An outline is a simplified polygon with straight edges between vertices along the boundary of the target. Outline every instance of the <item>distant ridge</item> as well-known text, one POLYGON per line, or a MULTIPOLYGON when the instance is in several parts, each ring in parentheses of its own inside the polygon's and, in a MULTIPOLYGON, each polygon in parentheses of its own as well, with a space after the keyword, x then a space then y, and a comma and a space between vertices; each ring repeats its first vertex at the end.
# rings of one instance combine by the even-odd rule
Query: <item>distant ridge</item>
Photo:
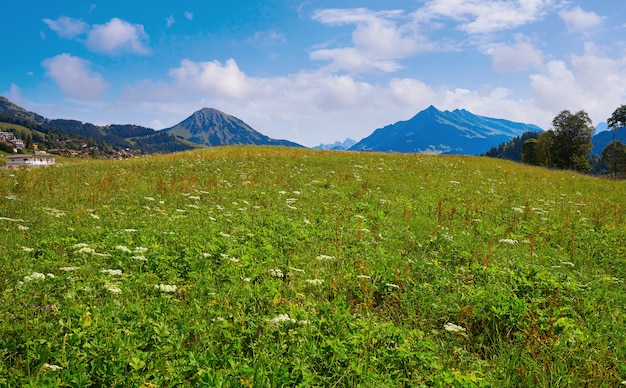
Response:
POLYGON ((209 108, 204 108, 195 112, 190 116, 178 124, 170 128, 164 129, 165 132, 187 140, 193 143, 209 146, 230 145, 266 145, 296 147, 303 147, 300 145, 290 141, 272 139, 256 131, 240 119, 215 109, 209 108))
POLYGON ((541 128, 535 125, 514 122, 506 120, 475 115, 465 109, 443 112, 431 105, 407 121, 402 121, 380 128, 350 148, 352 150, 411 153, 455 154, 478 155, 509 140, 526 132, 543 132, 541 128))
POLYGON ((325 144, 321 143, 320 145, 313 147, 314 149, 325 150, 346 150, 353 146, 357 143, 357 141, 350 138, 346 138, 343 142, 337 141, 331 144, 325 144))

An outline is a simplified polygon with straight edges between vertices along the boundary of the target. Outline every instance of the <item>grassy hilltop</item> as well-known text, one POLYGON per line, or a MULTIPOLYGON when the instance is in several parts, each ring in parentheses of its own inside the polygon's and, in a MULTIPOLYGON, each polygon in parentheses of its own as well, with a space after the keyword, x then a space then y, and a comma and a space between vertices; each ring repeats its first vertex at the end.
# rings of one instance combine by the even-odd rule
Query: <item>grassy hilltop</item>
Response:
POLYGON ((0 386, 316 386, 546 386, 617 386, 626 379, 626 225, 626 183, 537 168, 487 158, 335 152, 259 147, 224 147, 120 161, 64 162, 53 169, 0 171, 0 386))

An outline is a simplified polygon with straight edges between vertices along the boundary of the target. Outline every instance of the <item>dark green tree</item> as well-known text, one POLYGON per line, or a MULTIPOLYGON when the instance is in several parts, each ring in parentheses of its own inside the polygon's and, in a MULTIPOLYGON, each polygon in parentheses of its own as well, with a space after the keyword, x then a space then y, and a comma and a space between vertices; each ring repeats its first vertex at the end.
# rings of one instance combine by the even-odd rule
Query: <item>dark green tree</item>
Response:
POLYGON ((618 140, 614 140, 605 147, 602 152, 602 161, 608 166, 609 170, 614 176, 618 176, 619 172, 623 172, 626 167, 626 145, 618 140))
POLYGON ((589 154, 592 148, 592 136, 595 129, 592 125, 592 121, 589 117, 587 113, 582 110, 574 114, 567 110, 562 110, 553 120, 554 139, 553 156, 554 167, 579 171, 590 171, 589 154))
POLYGON ((532 138, 525 141, 522 145, 521 152, 520 151, 522 164, 523 163, 534 165, 540 165, 537 155, 537 149, 538 139, 532 138))
POLYGON ((539 134, 535 148, 535 157, 537 160, 537 164, 548 167, 554 167, 553 159, 553 155, 555 147, 555 131, 549 130, 539 134))
POLYGON ((607 121, 608 127, 614 130, 619 129, 622 127, 626 126, 626 105, 622 105, 615 110, 611 116, 607 121))

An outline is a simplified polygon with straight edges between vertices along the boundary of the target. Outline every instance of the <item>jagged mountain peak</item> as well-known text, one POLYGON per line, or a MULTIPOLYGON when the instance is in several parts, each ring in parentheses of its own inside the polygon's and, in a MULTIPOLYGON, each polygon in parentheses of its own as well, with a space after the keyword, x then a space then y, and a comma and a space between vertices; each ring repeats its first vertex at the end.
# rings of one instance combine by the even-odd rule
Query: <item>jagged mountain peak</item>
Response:
POLYGON ((456 109, 452 111, 441 111, 432 105, 406 121, 402 121, 378 129, 355 145, 350 149, 355 150, 388 151, 414 153, 434 153, 478 155, 516 136, 528 131, 543 131, 538 127, 534 125, 519 123, 476 115, 464 109, 456 109))

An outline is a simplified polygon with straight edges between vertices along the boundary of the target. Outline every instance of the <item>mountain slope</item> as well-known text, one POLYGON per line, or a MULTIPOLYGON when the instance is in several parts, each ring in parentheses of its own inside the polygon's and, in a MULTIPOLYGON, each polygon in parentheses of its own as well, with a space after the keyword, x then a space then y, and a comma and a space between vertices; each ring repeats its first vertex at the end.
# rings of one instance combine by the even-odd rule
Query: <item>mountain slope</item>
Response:
POLYGON ((592 137, 592 141, 593 147, 590 155, 601 155, 604 148, 615 139, 622 142, 622 143, 626 144, 626 128, 621 128, 617 130, 608 130, 597 133, 592 137))
POLYGON ((119 149, 128 149, 134 151, 140 151, 144 153, 167 152, 172 152, 188 150, 199 147, 194 144, 166 133, 162 133, 153 129, 134 125, 120 125, 116 124, 105 126, 99 126, 74 120, 62 119, 48 119, 36 113, 28 111, 5 98, 0 96, 0 122, 22 125, 32 130, 40 132, 45 135, 33 140, 48 148, 82 148, 82 143, 102 150, 108 148, 119 149))
POLYGON ((278 140, 272 139, 256 131, 243 121, 235 117, 224 113, 216 109, 208 108, 203 108, 173 127, 164 130, 165 132, 182 138, 190 141, 194 143, 208 146, 229 145, 271 145, 295 147, 301 147, 300 145, 286 140, 278 140))
POLYGON ((428 153, 477 155, 526 132, 539 132, 543 130, 534 125, 513 122, 505 120, 475 115, 465 110, 441 111, 432 106, 420 112, 409 120, 396 123, 377 130, 350 148, 352 150, 389 151, 407 153, 428 153))

